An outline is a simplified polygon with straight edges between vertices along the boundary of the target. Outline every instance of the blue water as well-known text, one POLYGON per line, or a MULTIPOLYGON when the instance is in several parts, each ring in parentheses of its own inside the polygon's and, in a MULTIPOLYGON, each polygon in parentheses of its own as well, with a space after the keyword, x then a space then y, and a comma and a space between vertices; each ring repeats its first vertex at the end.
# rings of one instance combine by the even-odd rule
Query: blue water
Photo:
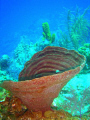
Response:
MULTIPOLYGON (((60 14, 63 14, 65 9, 64 8, 68 9, 75 10, 76 6, 77 6, 83 10, 83 9, 87 8, 90 4, 90 0, 0 0, 0 58, 1 56, 1 55, 6 54, 10 55, 10 54, 17 46, 20 40, 20 37, 23 35, 27 35, 29 39, 30 37, 30 42, 31 42, 35 43, 42 34, 42 23, 44 22, 48 22, 50 26, 50 29, 53 31, 57 30, 60 23, 61 22, 62 22, 64 18, 61 19, 60 16, 60 14)), ((90 16, 90 15, 88 16, 89 18, 90 16)))
MULTIPOLYGON (((66 23, 68 10, 70 10, 73 14, 74 17, 77 6, 80 9, 79 14, 82 15, 85 9, 89 7, 90 5, 90 0, 0 0, 0 80, 9 80, 18 81, 18 78, 19 74, 23 68, 26 61, 30 60, 30 59, 33 55, 34 54, 45 47, 49 45, 59 45, 57 46, 63 47, 62 43, 60 43, 64 40, 65 40, 64 44, 64 47, 71 49, 75 47, 71 46, 73 47, 69 46, 69 43, 66 43, 65 42, 67 42, 67 40, 68 39, 63 39, 63 36, 69 38, 70 40, 70 34, 67 35, 66 30, 66 23), (42 37, 43 37, 42 32, 43 32, 42 27, 42 23, 45 23, 43 22, 48 22, 50 27, 50 30, 51 34, 55 33, 55 39, 54 43, 51 44, 48 40, 43 42, 42 37), (21 39, 24 39, 24 43, 20 43, 21 39), (49 44, 47 44, 47 41, 49 42, 49 44), (62 31, 62 35, 60 31, 62 31), (38 42, 37 43, 37 44, 34 43, 38 42)), ((66 93, 68 88, 70 87, 71 91, 71 94, 74 94, 76 99, 75 100, 74 98, 75 104, 78 99, 77 104, 79 107, 83 107, 84 104, 86 109, 87 106, 89 107, 84 111, 84 108, 79 110, 83 111, 82 113, 89 111, 88 108, 90 108, 90 104, 88 106, 86 102, 82 104, 80 103, 81 106, 78 105, 78 103, 80 96, 77 100, 76 91, 75 91, 75 95, 71 88, 75 88, 74 89, 82 92, 82 90, 86 97, 87 95, 88 91, 85 95, 84 89, 86 86, 90 86, 90 82, 88 82, 90 77, 90 46, 88 46, 88 47, 84 49, 82 54, 86 55, 87 59, 86 65, 84 71, 85 69, 85 74, 82 73, 81 75, 74 78, 72 82, 68 84, 69 87, 67 87, 66 88, 66 93)), ((84 42, 88 42, 90 43, 90 27, 89 25, 85 31, 81 33, 86 33, 82 35, 84 40, 85 37, 86 38, 84 42), (88 29, 89 31, 86 30, 88 29)), ((90 8, 84 17, 89 21, 90 19, 90 8)), ((61 97, 62 96, 58 97, 57 104, 55 103, 59 108, 58 102, 59 100, 59 103, 61 98, 61 105, 63 100, 61 97)), ((79 40, 78 44, 82 42, 84 41, 79 40)), ((84 99, 89 99, 90 101, 90 97, 87 97, 84 99)), ((78 114, 78 111, 75 107, 75 110, 78 114)), ((72 109, 71 104, 69 109, 72 109)), ((81 47, 80 45, 78 48, 81 47)), ((77 49, 75 48, 76 51, 77 49)))

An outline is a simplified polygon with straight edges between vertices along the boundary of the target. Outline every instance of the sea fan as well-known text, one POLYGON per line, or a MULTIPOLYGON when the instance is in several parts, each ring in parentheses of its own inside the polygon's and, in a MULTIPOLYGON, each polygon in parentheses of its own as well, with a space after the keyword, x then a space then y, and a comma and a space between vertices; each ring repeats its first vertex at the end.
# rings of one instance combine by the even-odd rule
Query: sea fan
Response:
POLYGON ((68 96, 65 97, 65 100, 63 104, 59 106, 61 107, 67 111, 71 113, 73 114, 71 115, 79 115, 81 117, 83 114, 84 113, 90 110, 90 86, 86 88, 80 93, 77 93, 75 89, 71 88, 72 89, 68 92, 68 96))

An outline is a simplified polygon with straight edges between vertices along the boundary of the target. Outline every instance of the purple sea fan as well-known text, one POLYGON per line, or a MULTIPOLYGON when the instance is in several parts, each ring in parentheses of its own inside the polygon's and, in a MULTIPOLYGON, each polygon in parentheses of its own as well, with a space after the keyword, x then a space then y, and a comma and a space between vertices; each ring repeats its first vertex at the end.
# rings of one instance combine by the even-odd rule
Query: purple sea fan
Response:
POLYGON ((87 87, 83 90, 82 91, 80 94, 77 93, 75 89, 71 88, 72 89, 68 92, 68 96, 65 96, 65 100, 63 104, 59 106, 61 107, 67 111, 71 113, 73 114, 71 115, 79 115, 81 118, 83 114, 84 113, 90 110, 90 86, 88 87, 87 87))

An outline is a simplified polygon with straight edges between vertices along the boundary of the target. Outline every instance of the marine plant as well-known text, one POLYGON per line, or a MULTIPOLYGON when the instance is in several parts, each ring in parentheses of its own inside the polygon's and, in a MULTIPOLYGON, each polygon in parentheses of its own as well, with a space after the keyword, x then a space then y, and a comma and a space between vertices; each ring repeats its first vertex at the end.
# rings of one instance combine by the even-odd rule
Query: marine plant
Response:
POLYGON ((62 96, 61 92, 58 97, 58 98, 55 99, 53 105, 56 103, 56 105, 54 108, 55 110, 55 107, 59 110, 62 109, 63 109, 68 112, 74 116, 76 115, 80 117, 81 119, 83 117, 84 113, 87 113, 85 112, 90 111, 90 86, 88 87, 86 87, 82 90, 78 92, 77 91, 77 90, 72 87, 70 87, 69 92, 68 90, 66 96, 64 93, 62 96), (63 95, 63 100, 62 98, 63 95))
POLYGON ((9 97, 10 96, 10 92, 6 90, 5 89, 0 87, 0 102, 5 101, 6 97, 9 97))
POLYGON ((88 69, 90 73, 90 43, 85 43, 82 47, 78 48, 78 51, 82 54, 86 56, 86 69, 88 69))
POLYGON ((85 110, 88 111, 90 110, 89 107, 90 109, 90 98, 89 93, 90 95, 90 87, 86 88, 84 88, 86 89, 82 91, 81 95, 78 95, 73 88, 72 90, 71 88, 70 94, 72 95, 65 98, 69 100, 68 104, 67 102, 68 109, 68 111, 70 106, 71 110, 71 113, 74 114, 78 114, 81 118, 84 110, 85 112, 85 110), (88 105, 88 107, 85 106, 88 105))
POLYGON ((53 43, 55 39, 55 34, 52 34, 51 36, 51 34, 48 22, 46 22, 42 24, 43 31, 42 35, 43 33, 43 39, 47 39, 47 40, 51 42, 49 43, 53 43))
POLYGON ((62 36, 60 40, 64 40, 64 43, 62 44, 67 44, 67 40, 68 38, 68 46, 70 41, 71 42, 73 47, 76 49, 78 49, 80 45, 84 43, 87 39, 89 31, 90 25, 89 21, 86 17, 85 19, 85 16, 88 11, 90 7, 86 8, 82 14, 80 14, 80 11, 78 7, 77 7, 75 12, 74 12, 70 10, 68 10, 67 17, 66 22, 67 20, 66 24, 66 27, 64 28, 66 28, 64 32, 61 33, 64 33, 60 35, 62 36), (67 36, 68 37, 63 37, 63 36, 67 36), (66 38, 67 38, 67 39, 63 39, 66 38))

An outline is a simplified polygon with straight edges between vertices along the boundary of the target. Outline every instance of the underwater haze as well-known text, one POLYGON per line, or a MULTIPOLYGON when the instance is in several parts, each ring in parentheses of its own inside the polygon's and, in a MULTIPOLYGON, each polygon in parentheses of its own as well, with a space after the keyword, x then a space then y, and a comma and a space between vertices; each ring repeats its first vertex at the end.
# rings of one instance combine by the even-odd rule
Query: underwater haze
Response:
MULTIPOLYGON (((38 77, 38 79, 42 77, 52 76, 53 74, 57 75, 63 73, 62 79, 64 76, 66 80, 68 76, 70 81, 66 83, 62 83, 60 84, 62 87, 58 97, 54 99, 52 105, 52 109, 57 110, 63 110, 69 113, 75 117, 84 118, 90 120, 90 0, 0 0, 0 85, 9 80, 14 81, 13 83, 19 82, 19 83, 28 79, 32 81, 38 77), (65 75, 68 70, 75 71, 69 74, 76 77, 73 78, 68 75, 66 76, 65 75), (50 54, 50 59, 46 59, 47 54, 50 54), (41 69, 41 73, 37 73, 39 69, 41 69), (52 63, 51 67, 49 72, 50 63, 52 63), (56 64, 57 68, 58 69, 54 68, 56 64), (49 63, 45 62, 49 61, 49 63), (30 76, 26 76, 30 74, 30 76), (75 74, 79 73, 78 75, 75 74), (38 63, 41 62, 41 64, 38 63), (80 71, 83 68, 81 72, 80 71), (31 62, 26 62, 29 61, 31 62), (84 66, 85 63, 85 68, 84 66), (59 69, 60 66, 60 71, 59 69)), ((7 95, 7 90, 0 88, 0 103, 6 99, 7 95)), ((0 105, 0 117, 3 116, 3 112, 6 113, 7 111, 7 109, 2 110, 0 105)), ((12 113, 7 113, 13 117, 12 113)), ((9 87, 6 83, 6 87, 9 88, 9 87)), ((43 90, 39 90, 39 92, 43 91, 43 90)), ((65 80, 60 80, 62 82, 65 80)), ((41 87, 43 89, 46 87, 41 87)))
MULTIPOLYGON (((62 22, 64 21, 65 9, 68 10, 69 8, 72 12, 73 11, 75 10, 77 6, 83 11, 85 9, 90 5, 90 1, 88 0, 73 0, 75 1, 69 0, 17 0, 0 0, 0 56, 4 54, 8 54, 9 55, 16 47, 20 40, 20 38, 23 34, 24 35, 28 36, 29 40, 29 42, 31 42, 35 43, 39 38, 42 34, 42 23, 44 22, 48 22, 50 26, 51 31, 53 31, 57 30, 61 23, 62 22), (60 15, 63 14, 63 18, 61 17, 60 19, 60 15)), ((87 15, 87 17, 90 17, 90 16, 87 15)))

